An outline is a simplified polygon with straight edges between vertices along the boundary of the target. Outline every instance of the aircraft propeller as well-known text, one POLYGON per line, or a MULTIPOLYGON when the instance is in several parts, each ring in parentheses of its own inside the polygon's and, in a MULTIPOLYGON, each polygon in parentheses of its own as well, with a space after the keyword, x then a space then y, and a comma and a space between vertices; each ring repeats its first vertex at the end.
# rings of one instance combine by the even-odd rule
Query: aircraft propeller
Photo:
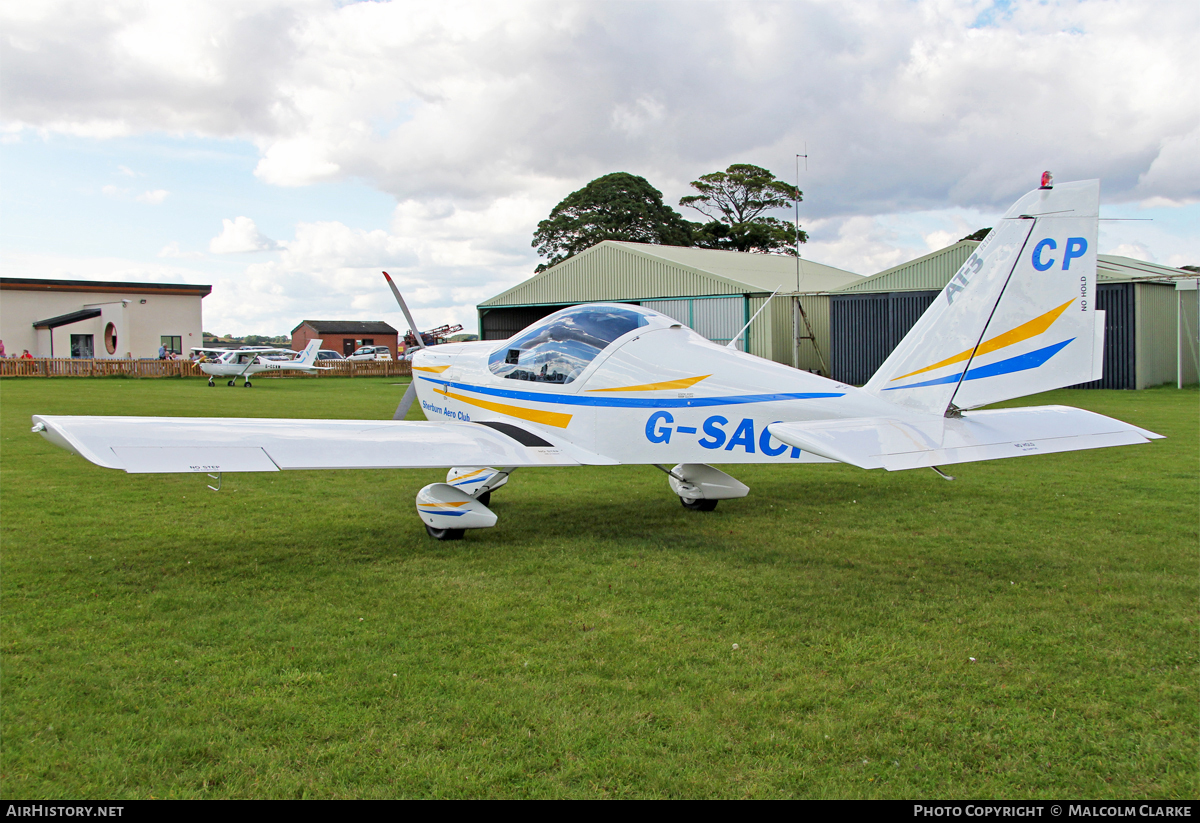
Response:
MULTIPOLYGON (((407 321, 415 341, 412 351, 423 348, 421 335, 400 292, 386 270, 383 274, 407 321)), ((416 397, 415 376, 413 376, 393 416, 393 420, 404 420, 416 397)))

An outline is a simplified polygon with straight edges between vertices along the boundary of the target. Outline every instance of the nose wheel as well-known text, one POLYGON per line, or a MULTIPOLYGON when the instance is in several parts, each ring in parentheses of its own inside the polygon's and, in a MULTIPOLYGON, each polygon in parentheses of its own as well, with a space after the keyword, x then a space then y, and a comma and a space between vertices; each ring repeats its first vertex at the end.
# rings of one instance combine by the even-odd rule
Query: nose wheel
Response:
POLYGON ((464 537, 465 529, 444 528, 440 529, 425 525, 428 534, 435 539, 442 541, 447 541, 460 540, 464 537))
POLYGON ((212 378, 210 377, 207 383, 208 387, 214 387, 214 383, 212 378))

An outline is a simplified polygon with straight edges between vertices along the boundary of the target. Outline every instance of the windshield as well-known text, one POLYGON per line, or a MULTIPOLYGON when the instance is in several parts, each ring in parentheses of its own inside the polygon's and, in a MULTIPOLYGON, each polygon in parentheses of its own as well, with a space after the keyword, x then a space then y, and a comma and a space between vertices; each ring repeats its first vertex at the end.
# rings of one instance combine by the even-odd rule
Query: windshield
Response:
POLYGON ((551 315, 509 342, 489 357, 489 369, 499 377, 539 382, 566 384, 577 378, 591 361, 613 341, 630 331, 648 324, 646 316, 634 310, 608 305, 584 305, 569 308, 551 315))

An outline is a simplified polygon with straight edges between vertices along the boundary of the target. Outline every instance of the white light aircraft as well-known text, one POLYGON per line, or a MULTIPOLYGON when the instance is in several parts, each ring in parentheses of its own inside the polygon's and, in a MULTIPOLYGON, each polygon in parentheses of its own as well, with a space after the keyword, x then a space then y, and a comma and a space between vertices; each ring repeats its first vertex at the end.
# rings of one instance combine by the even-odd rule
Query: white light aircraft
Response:
POLYGON ((290 349, 256 348, 228 350, 193 347, 194 352, 200 352, 207 358, 198 363, 200 369, 209 376, 208 386, 214 386, 214 377, 229 378, 227 385, 233 387, 238 377, 243 378, 243 387, 252 387, 251 376, 264 372, 298 371, 310 374, 325 367, 314 366, 322 340, 311 340, 302 352, 298 353, 290 349))
POLYGON ((1100 378, 1105 324, 1095 305, 1099 183, 1086 181, 1044 187, 1022 197, 974 252, 869 382, 859 389, 712 343, 667 316, 630 304, 584 304, 554 313, 507 340, 439 345, 415 353, 414 379, 393 420, 292 420, 34 416, 34 431, 101 466, 137 473, 451 467, 446 482, 428 485, 417 494, 416 508, 432 537, 458 539, 466 530, 495 526, 489 498, 520 467, 636 464, 657 466, 667 473, 670 489, 688 509, 712 510, 719 500, 746 496, 749 488, 710 464, 842 462, 865 469, 934 468, 956 463, 1142 443, 1160 435, 1092 412, 1061 406, 975 411, 988 404, 1100 378), (428 421, 402 420, 415 394, 428 421))

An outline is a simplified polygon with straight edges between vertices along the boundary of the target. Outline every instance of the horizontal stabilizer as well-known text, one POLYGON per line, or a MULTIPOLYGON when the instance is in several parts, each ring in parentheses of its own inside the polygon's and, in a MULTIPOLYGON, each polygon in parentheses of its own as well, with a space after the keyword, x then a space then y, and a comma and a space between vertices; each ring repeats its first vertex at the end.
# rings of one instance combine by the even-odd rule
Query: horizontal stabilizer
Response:
POLYGON ((137 473, 272 471, 306 469, 432 468, 468 465, 497 465, 511 467, 602 465, 616 463, 566 442, 554 442, 509 424, 363 420, 310 420, 54 416, 36 415, 34 429, 52 442, 102 466, 137 473))
POLYGON ((799 423, 771 423, 770 434, 780 441, 827 458, 866 469, 884 468, 890 471, 1021 456, 1143 443, 1162 436, 1093 412, 1062 406, 1046 406, 969 412, 962 417, 866 418, 799 423))

